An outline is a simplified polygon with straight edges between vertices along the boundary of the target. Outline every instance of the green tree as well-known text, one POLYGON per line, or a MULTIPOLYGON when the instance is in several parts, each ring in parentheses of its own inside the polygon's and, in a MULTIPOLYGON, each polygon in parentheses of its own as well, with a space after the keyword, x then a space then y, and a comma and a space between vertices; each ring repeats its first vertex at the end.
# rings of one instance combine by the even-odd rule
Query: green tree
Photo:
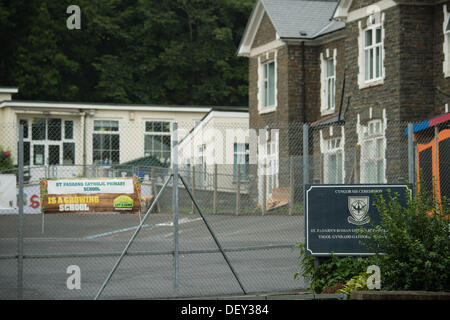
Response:
POLYGON ((175 0, 167 1, 145 0, 79 0, 77 4, 81 9, 81 30, 68 30, 66 26, 67 15, 66 10, 72 2, 68 0, 55 1, 47 0, 0 0, 0 40, 3 46, 0 58, 0 84, 20 87, 18 99, 87 101, 98 102, 225 105, 247 105, 248 71, 247 60, 236 56, 236 52, 252 7, 255 0, 175 0))

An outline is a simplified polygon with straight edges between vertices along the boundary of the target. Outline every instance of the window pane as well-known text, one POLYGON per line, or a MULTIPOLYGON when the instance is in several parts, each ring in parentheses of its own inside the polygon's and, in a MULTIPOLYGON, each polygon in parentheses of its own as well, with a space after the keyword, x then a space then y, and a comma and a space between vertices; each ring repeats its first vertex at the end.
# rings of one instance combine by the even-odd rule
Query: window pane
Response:
POLYGON ((117 134, 112 134, 114 135, 110 135, 110 142, 111 140, 110 148, 113 150, 119 150, 120 148, 120 136, 117 134))
POLYGON ((334 154, 330 154, 328 157, 328 179, 329 183, 336 183, 336 173, 337 165, 336 160, 337 162, 336 155, 334 154))
POLYGON ((100 135, 100 149, 105 150, 110 150, 111 148, 111 136, 109 135, 100 135))
POLYGON ((49 152, 48 159, 48 164, 51 165, 59 165, 60 163, 60 146, 58 145, 49 145, 48 149, 49 147, 48 154, 49 152))
POLYGON ((64 135, 65 139, 73 139, 73 121, 64 121, 64 135))
POLYGON ((381 52, 381 47, 379 46, 375 48, 375 56, 376 72, 375 77, 379 78, 380 76, 381 78, 381 55, 380 50, 381 52))
POLYGON ((46 120, 41 118, 34 118, 32 122, 32 140, 45 140, 46 138, 46 120))
POLYGON ((163 130, 161 131, 166 132, 170 132, 170 128, 171 126, 170 122, 164 122, 163 125, 163 130))
POLYGON ((377 139, 377 145, 376 158, 383 158, 384 154, 383 149, 383 139, 377 139))
POLYGON ((44 145, 34 145, 33 152, 33 161, 34 165, 44 165, 44 161, 45 153, 44 145))
POLYGON ((101 153, 101 157, 103 164, 111 164, 111 153, 108 149, 108 151, 102 151, 101 153))
POLYGON ((120 151, 112 151, 111 154, 111 160, 113 164, 116 164, 120 163, 120 151))
POLYGON ((169 136, 163 136, 162 138, 163 148, 165 151, 170 150, 171 144, 171 137, 169 136))
POLYGON ((157 132, 162 132, 162 123, 160 122, 154 122, 154 131, 157 132))
POLYGON ((145 131, 148 132, 152 132, 154 131, 153 126, 153 122, 147 121, 145 124, 145 131))
POLYGON ((118 131, 119 127, 119 125, 118 121, 110 121, 111 131, 118 131))
POLYGON ((23 138, 26 139, 27 139, 29 134, 28 133, 28 121, 26 120, 20 120, 19 123, 21 125, 23 125, 23 138))
POLYGON ((73 143, 63 143, 63 164, 66 165, 73 165, 75 162, 75 144, 73 143))
POLYGON ((365 31, 365 43, 366 47, 369 46, 371 46, 373 42, 372 37, 372 29, 365 31))
POLYGON ((152 139, 153 137, 149 135, 146 135, 144 141, 144 146, 145 152, 146 154, 152 150, 152 139))
POLYGON ((24 165, 26 166, 30 165, 30 142, 26 142, 26 140, 23 144, 24 160, 24 165))
POLYGON ((334 59, 332 58, 327 60, 327 77, 330 77, 334 76, 334 59))
POLYGON ((376 43, 381 43, 381 28, 377 28, 376 31, 376 43))
POLYGON ((47 133, 48 140, 56 141, 60 141, 62 137, 62 123, 61 119, 48 119, 48 125, 47 130, 48 128, 48 135, 47 133))
POLYGON ((94 131, 99 131, 102 126, 101 123, 102 122, 98 120, 94 120, 94 131))
POLYGON ((328 109, 333 109, 335 106, 335 82, 334 78, 330 78, 332 79, 328 79, 327 85, 328 85, 327 91, 328 93, 328 109))
POLYGON ((268 66, 269 70, 269 76, 268 83, 269 89, 268 87, 269 100, 268 102, 270 106, 275 105, 275 68, 274 70, 275 65, 273 62, 271 64, 270 62, 268 66))
POLYGON ((118 121, 102 120, 94 120, 94 130, 97 131, 118 131, 118 121))
POLYGON ((370 49, 369 52, 369 79, 373 79, 375 77, 373 76, 374 72, 373 68, 374 62, 373 49, 370 49))

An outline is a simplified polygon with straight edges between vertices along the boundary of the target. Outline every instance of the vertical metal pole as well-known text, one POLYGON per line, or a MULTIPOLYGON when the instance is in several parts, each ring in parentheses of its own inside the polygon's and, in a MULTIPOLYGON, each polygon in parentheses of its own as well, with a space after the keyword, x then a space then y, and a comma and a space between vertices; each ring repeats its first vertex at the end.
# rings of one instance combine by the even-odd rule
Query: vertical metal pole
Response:
POLYGON ((412 123, 408 123, 408 181, 410 184, 414 184, 414 154, 413 135, 413 125, 412 123))
POLYGON ((173 255, 173 267, 174 277, 173 282, 174 290, 178 290, 179 272, 179 254, 178 223, 179 216, 178 207, 179 200, 178 187, 178 136, 178 124, 173 122, 172 133, 172 156, 173 178, 173 199, 172 203, 173 213, 173 230, 174 234, 173 241, 174 252, 173 255))
POLYGON ((23 180, 24 176, 23 141, 23 124, 21 124, 19 128, 19 135, 18 158, 18 179, 19 184, 18 207, 19 210, 18 215, 18 268, 17 289, 18 299, 23 299, 23 218, 23 194, 24 185, 23 180))
POLYGON ((303 185, 305 185, 309 183, 309 126, 306 122, 303 125, 303 185))
MULTIPOLYGON (((196 178, 195 165, 195 161, 194 164, 192 166, 192 193, 195 198, 195 192, 196 178)), ((192 214, 196 213, 195 212, 195 207, 193 203, 192 204, 192 214)))
POLYGON ((262 215, 264 216, 266 215, 267 207, 267 171, 266 164, 264 164, 263 171, 264 171, 263 176, 263 192, 262 215))
POLYGON ((289 215, 293 215, 294 211, 294 196, 295 192, 294 187, 295 189, 294 178, 294 156, 290 156, 289 159, 289 215))
POLYGON ((213 214, 217 214, 217 184, 218 178, 217 173, 218 175, 217 168, 217 163, 215 163, 214 166, 213 186, 213 214))
POLYGON ((237 183, 236 200, 236 215, 239 215, 240 213, 240 186, 241 184, 240 179, 241 167, 240 163, 237 163, 237 183))

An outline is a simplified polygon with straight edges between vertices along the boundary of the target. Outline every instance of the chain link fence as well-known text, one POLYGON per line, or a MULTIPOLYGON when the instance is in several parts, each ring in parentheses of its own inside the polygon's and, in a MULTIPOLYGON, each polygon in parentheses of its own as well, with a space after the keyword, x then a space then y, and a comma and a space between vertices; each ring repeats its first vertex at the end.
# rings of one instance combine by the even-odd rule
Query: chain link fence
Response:
MULTIPOLYGON (((21 120, 16 124, 0 124, 0 298, 5 299, 93 299, 97 294, 101 298, 159 298, 205 296, 248 293, 308 290, 308 284, 304 279, 293 280, 298 268, 296 243, 304 240, 303 187, 304 183, 327 184, 359 184, 416 182, 421 172, 425 186, 435 179, 435 190, 443 198, 449 194, 449 129, 443 126, 422 130, 414 125, 414 135, 408 140, 408 123, 380 120, 354 124, 344 123, 266 123, 260 126, 243 122, 176 123, 177 135, 173 130, 174 124, 167 121, 147 121, 142 125, 126 125, 114 120, 94 120, 91 126, 83 126, 75 120, 34 118, 21 120), (48 213, 43 210, 42 181, 90 181, 124 179, 137 176, 139 183, 139 210, 132 213, 104 209, 93 212, 76 211, 48 213), (18 162, 21 144, 23 149, 23 166, 18 162), (180 178, 174 189, 173 178, 178 174, 180 178), (23 129, 23 139, 19 138, 19 124, 23 129), (23 197, 17 197, 22 189, 23 197)), ((65 199, 61 193, 63 209, 65 199)))

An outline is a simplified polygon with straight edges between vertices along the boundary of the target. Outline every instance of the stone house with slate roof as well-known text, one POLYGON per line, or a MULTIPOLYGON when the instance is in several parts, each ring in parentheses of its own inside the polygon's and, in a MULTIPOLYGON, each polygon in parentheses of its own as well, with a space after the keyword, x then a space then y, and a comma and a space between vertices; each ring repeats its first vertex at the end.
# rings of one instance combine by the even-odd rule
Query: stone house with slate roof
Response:
MULTIPOLYGON (((276 143, 267 138, 267 143, 276 146, 277 164, 282 167, 282 159, 301 154, 301 122, 310 123, 310 153, 312 170, 309 177, 312 183, 401 183, 407 178, 406 141, 404 130, 407 121, 417 122, 447 112, 450 94, 450 1, 430 0, 257 0, 249 19, 237 55, 249 58, 249 102, 250 128, 280 128, 276 143)), ((274 188, 288 187, 279 176, 274 188)), ((262 187, 259 180, 258 189, 262 187)))

